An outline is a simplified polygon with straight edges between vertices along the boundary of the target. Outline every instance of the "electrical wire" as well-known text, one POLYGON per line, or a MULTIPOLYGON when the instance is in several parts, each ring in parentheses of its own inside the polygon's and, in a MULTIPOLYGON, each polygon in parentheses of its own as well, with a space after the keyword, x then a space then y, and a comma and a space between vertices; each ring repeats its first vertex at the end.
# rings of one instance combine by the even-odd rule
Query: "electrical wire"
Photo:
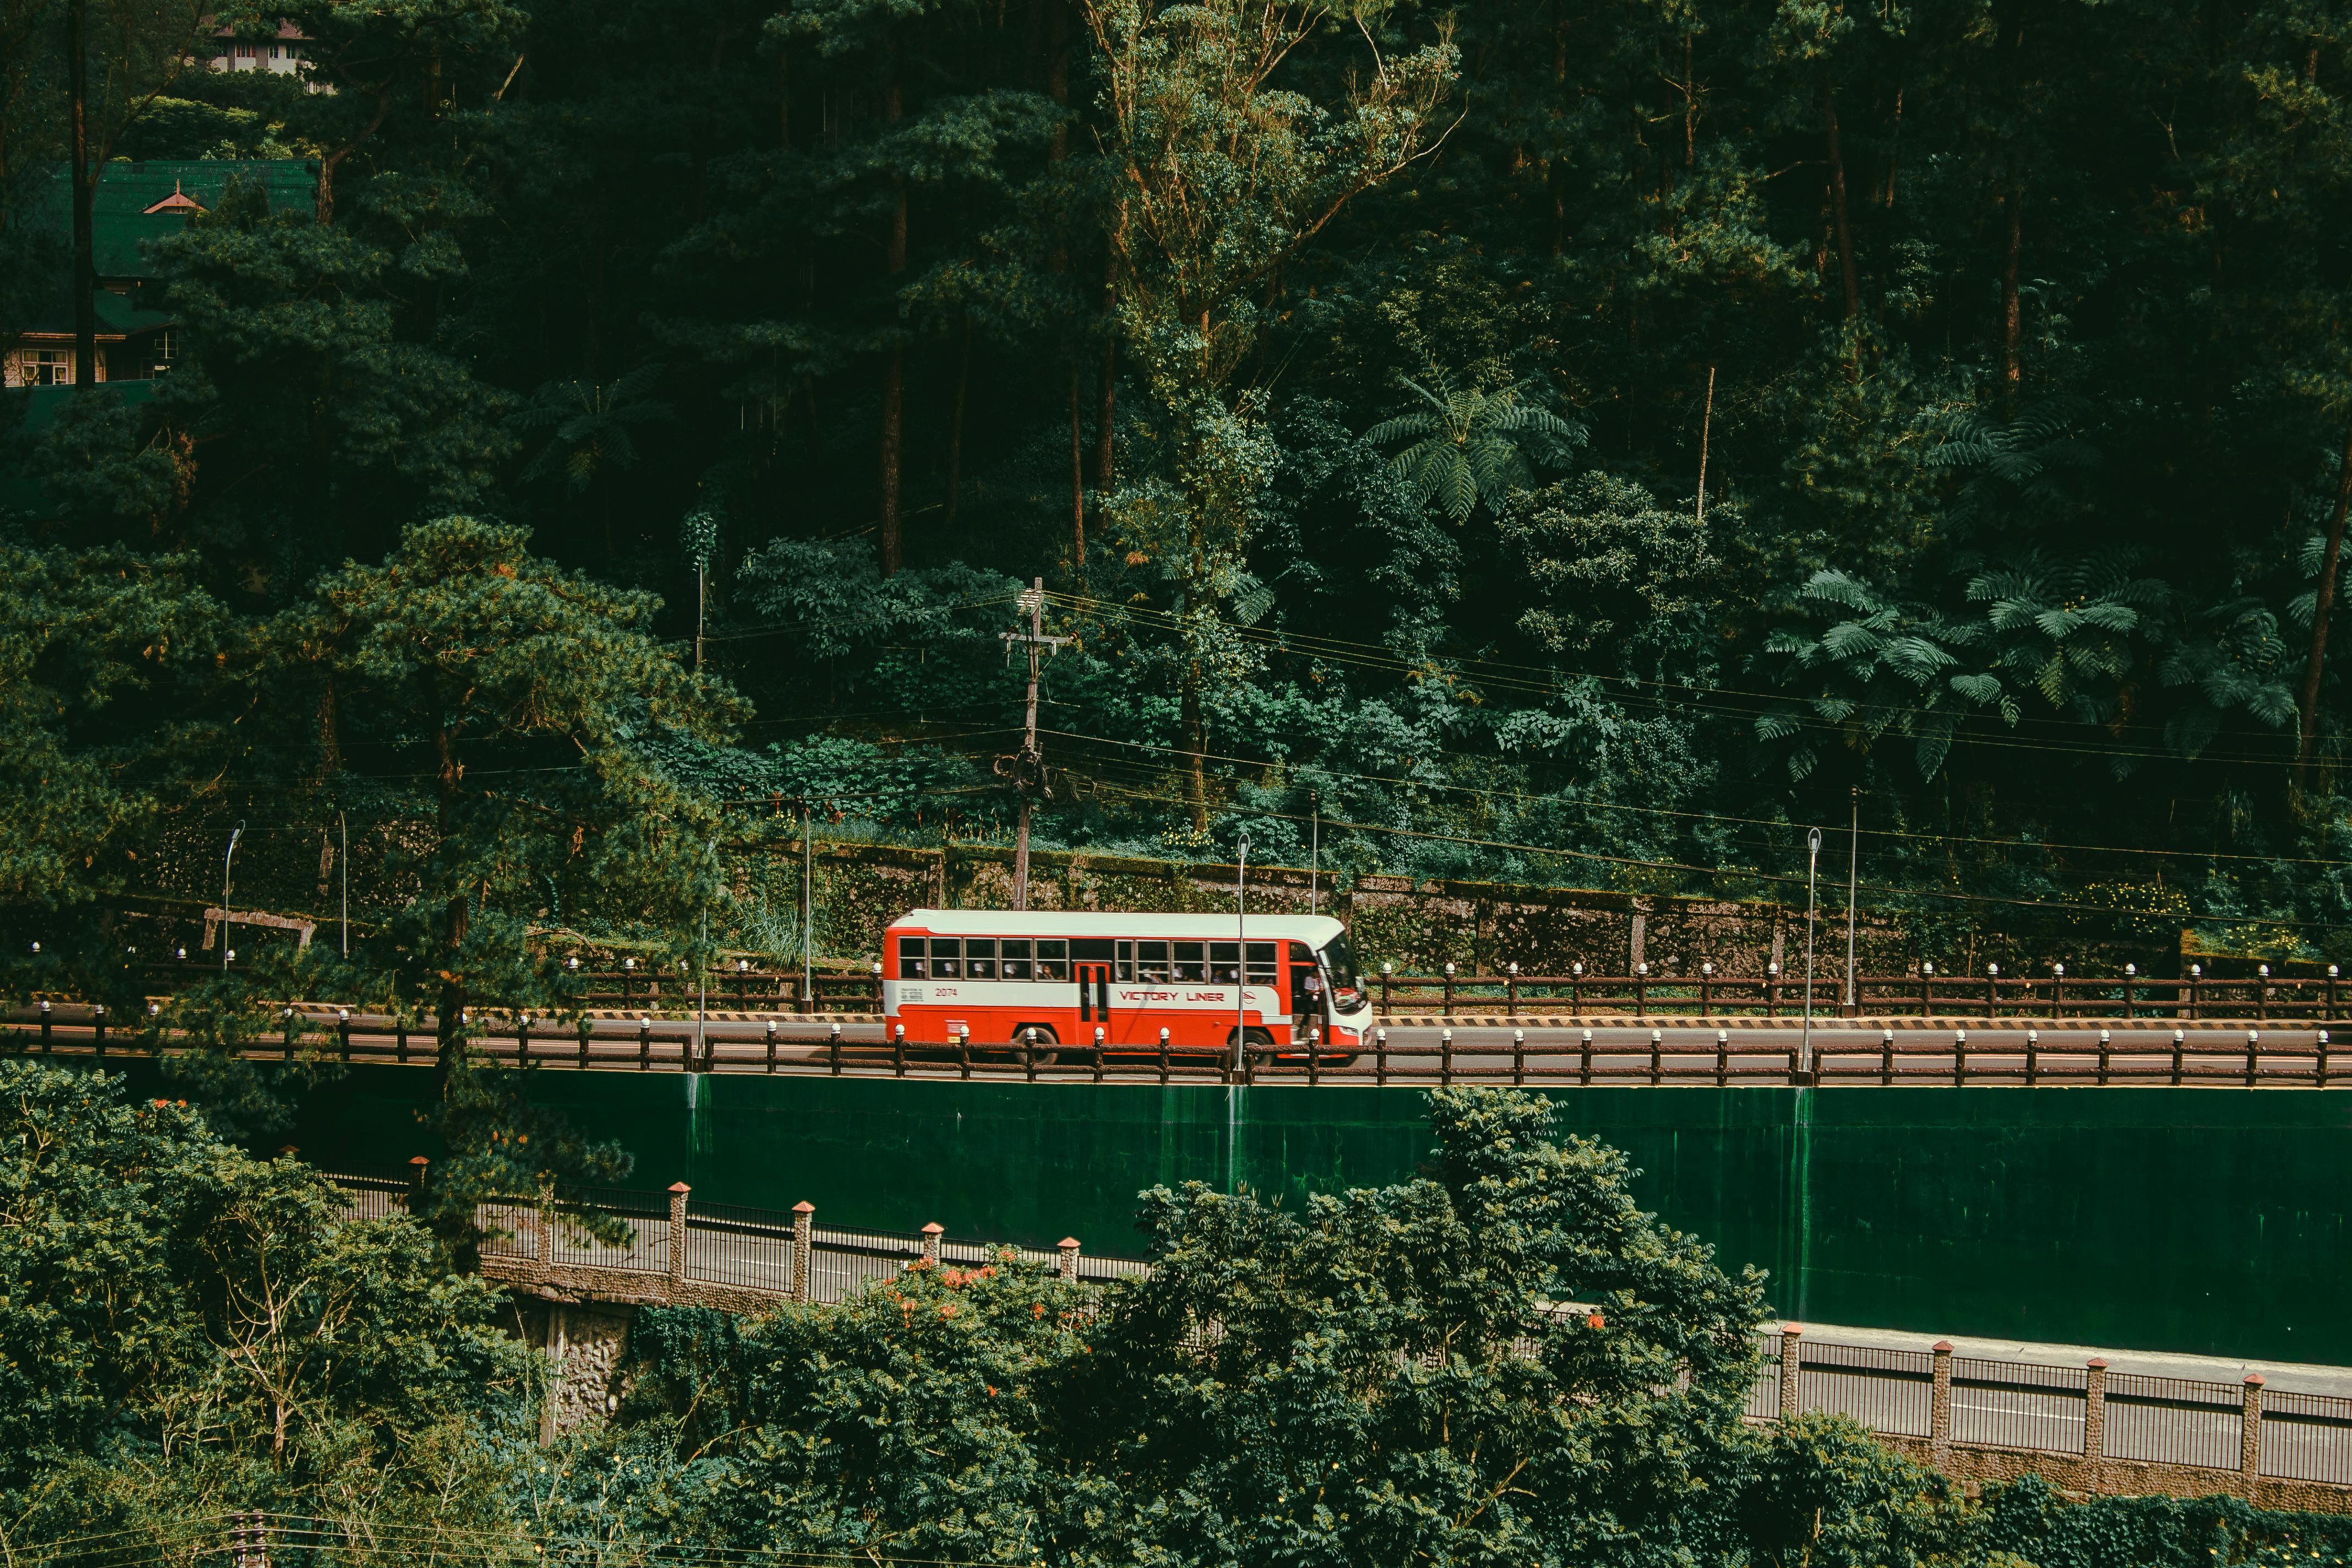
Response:
MULTIPOLYGON (((1790 830, 1801 825, 1781 820, 1564 798, 1538 793, 1352 772, 1322 764, 1205 752, 1197 754, 1181 748, 1043 728, 1039 734, 1094 744, 1150 751, 1181 760, 1198 755, 1202 760, 1251 767, 1304 769, 1327 777, 1392 787, 1418 789, 1699 822, 1721 823, 1790 830)), ((1991 845, 2076 852, 2335 867, 2352 865, 2347 859, 2035 841, 2029 844, 2018 840, 1938 834, 1906 829, 1863 827, 1862 836, 1907 841, 1991 845)), ((1432 754, 1474 763, 1492 761, 1482 755, 1436 749, 1432 754)))
MULTIPOLYGON (((1540 668, 1468 658, 1446 661, 1483 687, 1541 696, 1557 695, 1562 679, 1591 679, 1607 686, 1632 686, 1618 700, 1662 713, 1682 707, 1696 708, 1727 718, 1750 720, 1771 712, 1816 733, 1843 735, 1848 724, 1811 711, 1808 698, 1786 692, 1764 693, 1697 684, 1654 686, 1662 696, 1643 696, 1644 685, 1623 676, 1578 670, 1552 670, 1538 680, 1507 674, 1480 675, 1479 669, 1529 670, 1540 668)), ((1286 632, 1270 632, 1207 617, 1220 633, 1262 647, 1401 675, 1438 673, 1440 666, 1412 662, 1377 645, 1286 632)), ((2091 743, 2060 743, 1957 730, 1949 737, 1950 744, 2091 757, 2177 762, 2189 760, 2267 767, 2292 767, 2292 758, 2245 753, 2217 754, 2209 748, 2191 760, 2167 750, 2091 743)), ((1114 604, 1087 596, 1048 594, 1048 599, 1072 609, 1099 608, 1105 619, 1153 622, 1168 632, 1183 630, 1186 617, 1144 606, 1114 604)), ((2158 727, 2031 715, 2020 721, 2031 726, 2095 730, 2112 735, 2126 730, 2152 731, 2158 727)), ((1857 700, 1856 710, 1947 718, 1930 709, 1857 700)), ((2221 732, 2253 740, 2275 740, 2259 731, 2232 731, 2221 732)))
MULTIPOLYGON (((1472 836, 1354 822, 1323 815, 1318 820, 1323 826, 1414 839, 1698 876, 1718 880, 1759 881, 1799 888, 1807 884, 1806 877, 1748 868, 1711 867, 1519 843, 1472 836)), ((1906 900, 1916 899, 2095 914, 2111 919, 2123 912, 2112 907, 2053 900, 2016 898, 1857 882, 1855 890, 1906 900)), ((2345 929, 2345 922, 2256 916, 2190 912, 2179 917, 2186 924, 2248 924, 2334 931, 2345 929)), ((1302 823, 1310 820, 1306 813, 1250 809, 1239 815, 1302 823)), ((1113 786, 1124 795, 1168 805, 1188 805, 1182 797, 1113 786)), ((1822 886, 1833 894, 1837 888, 1825 882, 1822 886)))

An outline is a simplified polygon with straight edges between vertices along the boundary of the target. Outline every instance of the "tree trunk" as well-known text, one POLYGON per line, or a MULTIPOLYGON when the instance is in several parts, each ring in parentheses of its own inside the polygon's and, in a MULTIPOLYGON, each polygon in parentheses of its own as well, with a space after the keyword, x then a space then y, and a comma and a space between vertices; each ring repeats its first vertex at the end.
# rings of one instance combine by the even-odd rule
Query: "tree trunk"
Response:
MULTIPOLYGON (((904 344, 893 343, 887 353, 881 399, 879 553, 881 573, 887 577, 894 574, 903 563, 900 476, 903 433, 904 344)), ((891 226, 886 262, 887 273, 895 279, 904 273, 907 260, 908 227, 908 196, 904 176, 894 176, 891 226)), ((893 124, 902 120, 903 105, 895 47, 891 57, 891 79, 885 91, 885 121, 893 124)))
POLYGON ((971 321, 967 316, 963 328, 951 417, 948 455, 948 493, 944 519, 950 526, 957 519, 961 500, 961 457, 968 389, 972 334, 971 321))
POLYGON ((1834 234, 1841 273, 1844 318, 1853 320, 1859 312, 1858 280, 1848 210, 1846 177, 1832 87, 1825 85, 1822 93, 1834 234))
POLYGON ((1196 660, 1186 667, 1181 698, 1181 718, 1186 758, 1186 782, 1187 796, 1195 830, 1204 832, 1208 826, 1208 809, 1205 773, 1205 735, 1200 689, 1201 678, 1196 660))
POLYGON ((879 558, 883 576, 892 576, 904 564, 900 493, 904 349, 896 344, 887 351, 881 397, 879 558))
POLYGON ((2008 203, 2008 225, 2002 272, 2003 347, 2003 392, 2012 406, 2021 385, 2021 318, 2019 280, 2021 241, 2021 213, 2022 191, 2021 185, 2012 187, 2008 203))
POLYGON ((1694 61, 1695 47, 1693 35, 1686 30, 1685 37, 1685 75, 1682 89, 1685 102, 1683 117, 1685 136, 1685 166, 1686 170, 1695 168, 1695 117, 1696 106, 1694 61))
POLYGON ((2339 464, 2338 485, 2331 514, 2321 573, 2315 590, 2310 651, 2298 710, 2299 726, 2294 781, 2299 788, 2315 742, 2316 710, 2324 669, 2326 646, 2347 516, 2352 510, 2352 427, 2347 427, 2346 444, 2339 464))
POLYGON ((74 385, 88 388, 97 384, 94 251, 92 228, 93 172, 89 160, 87 87, 87 0, 69 0, 69 135, 71 220, 73 249, 75 357, 74 385))
MULTIPOLYGON (((1047 94, 1057 106, 1066 107, 1068 102, 1069 13, 1067 0, 1045 0, 1046 40, 1045 83, 1047 94)), ((1067 156, 1069 129, 1066 121, 1057 121, 1050 135, 1049 160, 1059 163, 1067 156)))
POLYGON ((1114 424, 1116 384, 1117 346, 1116 338, 1105 342, 1101 365, 1098 373, 1097 444, 1094 482, 1098 500, 1108 496, 1112 487, 1114 475, 1114 424))
MULTIPOLYGON (((464 1066, 466 1058, 465 1016, 469 1000, 461 954, 470 924, 467 890, 458 889, 446 901, 441 983, 436 1005, 436 1099, 446 1102, 452 1081, 464 1066)), ((445 723, 436 735, 439 802, 439 830, 445 841, 456 834, 463 768, 456 754, 454 735, 445 723)))
POLYGON ((1081 401, 1082 372, 1074 359, 1070 370, 1069 411, 1075 563, 1081 568, 1086 564, 1086 519, 1081 401))

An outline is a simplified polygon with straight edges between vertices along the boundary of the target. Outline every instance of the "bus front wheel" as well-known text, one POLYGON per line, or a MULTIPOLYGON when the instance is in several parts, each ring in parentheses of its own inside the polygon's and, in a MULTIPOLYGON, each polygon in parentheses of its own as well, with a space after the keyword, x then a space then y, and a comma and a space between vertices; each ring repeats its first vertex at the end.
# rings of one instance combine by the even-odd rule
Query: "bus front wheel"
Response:
MULTIPOLYGON (((1261 1058, 1272 1052, 1274 1047, 1273 1037, 1268 1030, 1253 1026, 1244 1032, 1243 1037, 1247 1051, 1261 1058)), ((1224 1044, 1229 1061, 1234 1055, 1234 1033, 1228 1031, 1224 1044)))

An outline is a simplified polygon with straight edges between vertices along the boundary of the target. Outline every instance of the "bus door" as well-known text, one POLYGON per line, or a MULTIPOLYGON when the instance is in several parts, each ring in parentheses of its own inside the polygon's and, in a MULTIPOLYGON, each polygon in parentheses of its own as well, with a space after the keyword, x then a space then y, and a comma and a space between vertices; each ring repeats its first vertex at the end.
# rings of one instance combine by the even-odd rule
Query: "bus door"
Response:
POLYGON ((1080 962, 1074 964, 1073 972, 1077 983, 1079 1027, 1076 1037, 1069 1043, 1080 1046, 1091 1046, 1095 1030, 1098 1026, 1104 1029, 1106 1041, 1114 1039, 1111 1003, 1112 965, 1104 962, 1080 962))
POLYGON ((1319 1037, 1326 1030, 1324 986, 1313 951, 1305 944, 1294 942, 1287 944, 1289 994, 1289 1012, 1292 1017, 1291 1042, 1304 1046, 1311 1030, 1319 1037))

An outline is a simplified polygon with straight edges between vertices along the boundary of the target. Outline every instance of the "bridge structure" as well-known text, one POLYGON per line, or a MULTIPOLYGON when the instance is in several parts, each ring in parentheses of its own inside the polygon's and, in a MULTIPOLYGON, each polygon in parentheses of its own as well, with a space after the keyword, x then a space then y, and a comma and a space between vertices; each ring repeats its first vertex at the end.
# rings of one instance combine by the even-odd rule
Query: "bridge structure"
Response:
MULTIPOLYGON (((2352 1369, 2254 1363, 1911 1336, 1772 1321, 1757 1326, 1759 1364, 1746 1415, 1762 1424, 1816 1410, 1851 1416, 1889 1445, 1961 1480, 1992 1480, 2035 1473, 2068 1490, 2106 1493, 2233 1494, 2267 1508, 2352 1513, 2352 1369)), ((572 1187, 479 1205, 481 1271, 517 1296, 519 1322, 553 1362, 542 1436, 596 1419, 614 1407, 626 1376, 625 1336, 636 1308, 688 1304, 748 1313, 834 1306, 908 1270, 1016 1262, 1050 1269, 1070 1284, 1097 1286, 1149 1275, 1145 1259, 1087 1255, 1075 1237, 1046 1249, 948 1236, 937 1221, 911 1233, 818 1226, 809 1201, 782 1211, 704 1204, 683 1181, 662 1192, 572 1187), (578 1223, 591 1214, 607 1222, 600 1237, 578 1223)), ((402 1212, 426 1177, 421 1156, 406 1171, 331 1172, 356 1216, 402 1212)))

